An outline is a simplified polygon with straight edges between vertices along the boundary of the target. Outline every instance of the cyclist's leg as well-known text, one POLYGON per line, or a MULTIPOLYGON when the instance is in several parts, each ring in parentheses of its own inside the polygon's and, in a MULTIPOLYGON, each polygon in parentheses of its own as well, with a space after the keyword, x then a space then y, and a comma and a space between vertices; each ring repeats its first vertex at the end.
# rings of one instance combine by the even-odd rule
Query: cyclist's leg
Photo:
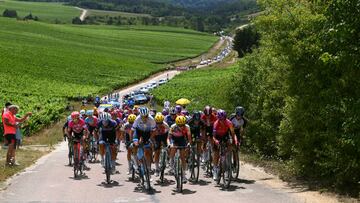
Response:
POLYGON ((151 166, 152 152, 151 148, 147 147, 145 147, 144 150, 145 159, 146 161, 146 165, 150 172, 151 166))

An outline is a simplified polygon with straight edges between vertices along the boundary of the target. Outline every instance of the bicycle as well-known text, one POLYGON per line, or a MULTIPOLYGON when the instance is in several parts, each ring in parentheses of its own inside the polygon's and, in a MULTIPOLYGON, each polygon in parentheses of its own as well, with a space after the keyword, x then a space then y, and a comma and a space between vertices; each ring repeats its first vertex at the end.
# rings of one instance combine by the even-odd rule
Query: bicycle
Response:
POLYGON ((205 155, 204 160, 205 161, 204 164, 204 168, 207 175, 211 177, 212 176, 213 176, 212 172, 213 168, 212 163, 212 146, 210 141, 208 140, 206 144, 206 148, 204 154, 205 155))
POLYGON ((163 183, 164 181, 164 176, 167 163, 168 155, 168 148, 163 145, 162 145, 160 153, 160 159, 159 163, 160 167, 160 182, 163 183))
POLYGON ((239 175, 240 168, 239 151, 239 146, 234 146, 232 160, 231 158, 231 163, 233 168, 232 173, 232 178, 235 180, 237 180, 239 175))
POLYGON ((148 147, 148 145, 146 146, 142 145, 144 144, 139 144, 138 150, 137 153, 137 157, 139 161, 140 164, 139 165, 137 168, 139 169, 139 173, 141 184, 144 188, 145 190, 149 191, 151 190, 150 177, 150 173, 148 169, 146 159, 144 153, 144 147, 148 147))
POLYGON ((183 149, 188 148, 185 146, 186 147, 180 146, 174 146, 175 149, 176 147, 176 153, 174 159, 175 164, 174 169, 174 174, 176 181, 176 186, 177 192, 182 193, 183 189, 183 176, 184 172, 182 166, 182 162, 180 156, 180 150, 183 149))
POLYGON ((232 162, 231 164, 232 156, 232 150, 227 150, 227 142, 223 141, 220 143, 219 152, 220 150, 219 164, 219 168, 218 175, 217 184, 220 184, 221 178, 223 179, 223 188, 224 186, 227 190, 230 186, 230 185, 232 178, 232 162))
POLYGON ((69 164, 67 165, 72 166, 73 164, 74 152, 73 147, 74 143, 73 142, 73 138, 68 138, 68 152, 69 150, 68 155, 69 164))
POLYGON ((84 165, 82 157, 83 155, 82 147, 80 141, 73 141, 74 145, 73 144, 74 160, 73 168, 74 172, 74 178, 76 178, 83 174, 84 165))
POLYGON ((197 183, 199 178, 200 164, 200 156, 201 156, 198 152, 197 147, 197 143, 200 141, 196 140, 193 145, 191 145, 190 151, 190 155, 188 159, 190 175, 190 179, 194 182, 197 183))
POLYGON ((105 162, 104 164, 105 168, 106 180, 107 184, 110 184, 111 182, 110 176, 111 176, 112 167, 111 154, 110 143, 107 141, 102 141, 104 142, 105 150, 105 162))
POLYGON ((95 163, 97 158, 98 151, 96 143, 96 140, 93 134, 90 134, 89 139, 90 143, 89 141, 89 149, 90 147, 89 154, 89 162, 91 162, 95 163))

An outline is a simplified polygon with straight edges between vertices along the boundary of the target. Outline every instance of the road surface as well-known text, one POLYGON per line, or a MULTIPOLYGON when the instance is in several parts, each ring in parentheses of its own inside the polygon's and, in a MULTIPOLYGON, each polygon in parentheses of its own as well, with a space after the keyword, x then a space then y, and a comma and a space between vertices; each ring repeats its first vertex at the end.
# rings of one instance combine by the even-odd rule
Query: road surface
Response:
MULTIPOLYGON (((98 162, 95 164, 87 163, 91 170, 85 172, 87 175, 80 179, 74 179, 72 167, 67 166, 67 143, 62 142, 54 151, 38 160, 36 164, 11 179, 7 182, 7 188, 0 192, 0 203, 15 202, 123 202, 197 202, 258 203, 266 203, 273 202, 280 203, 331 202, 336 202, 334 199, 322 196, 315 192, 304 191, 301 189, 292 189, 275 177, 265 173, 259 169, 246 164, 242 164, 240 175, 240 179, 232 183, 229 190, 223 190, 215 184, 211 179, 201 175, 199 184, 185 184, 183 194, 175 193, 175 182, 173 176, 166 176, 166 184, 162 185, 157 182, 157 178, 152 175, 152 182, 153 192, 149 195, 141 189, 138 184, 128 180, 126 173, 127 169, 126 152, 119 152, 117 161, 120 165, 116 166, 119 173, 110 177, 114 181, 108 185, 105 182, 105 175, 103 169, 98 162)), ((166 78, 168 73, 170 78, 179 72, 175 71, 161 74, 151 80, 166 78)), ((120 92, 122 94, 129 92, 144 84, 139 84, 125 89, 120 92)))

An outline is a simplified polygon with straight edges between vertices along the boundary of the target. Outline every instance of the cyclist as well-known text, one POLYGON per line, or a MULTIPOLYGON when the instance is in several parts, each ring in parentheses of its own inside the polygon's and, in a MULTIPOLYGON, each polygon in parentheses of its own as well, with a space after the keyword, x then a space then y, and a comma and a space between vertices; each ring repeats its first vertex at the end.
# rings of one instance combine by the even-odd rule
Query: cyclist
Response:
POLYGON ((225 111, 221 109, 219 109, 217 113, 217 115, 218 119, 215 121, 213 129, 213 139, 214 143, 213 148, 214 155, 213 164, 214 165, 213 172, 213 178, 214 180, 218 180, 219 163, 219 146, 220 142, 227 142, 227 150, 231 150, 231 144, 233 144, 237 145, 237 140, 235 135, 233 126, 230 120, 228 118, 227 120, 227 115, 225 111), (229 130, 230 132, 231 137, 229 137, 229 130), (230 143, 232 139, 233 143, 230 143))
POLYGON ((183 116, 182 111, 182 106, 178 105, 175 106, 176 115, 179 116, 183 116))
MULTIPOLYGON (((85 144, 83 141, 87 138, 88 134, 88 129, 86 124, 84 120, 80 118, 80 113, 76 111, 75 111, 71 113, 71 120, 68 125, 68 134, 73 140, 73 144, 78 143, 82 143, 82 145, 86 145, 85 144)), ((85 161, 85 153, 83 153, 81 157, 82 161, 85 161)))
MULTIPOLYGON (((205 125, 205 133, 204 135, 205 141, 203 144, 203 149, 206 149, 206 147, 207 142, 208 140, 213 148, 213 138, 212 140, 213 133, 213 127, 214 123, 217 119, 215 115, 213 114, 212 109, 210 106, 205 106, 203 113, 203 114, 201 117, 201 119, 205 125)), ((203 156, 203 161, 206 161, 209 157, 206 156, 206 153, 204 153, 203 156)))
POLYGON ((95 140, 95 146, 93 147, 97 148, 96 146, 98 138, 97 133, 95 133, 95 130, 97 126, 98 122, 98 121, 97 117, 93 115, 93 111, 89 110, 87 110, 86 113, 87 118, 86 116, 85 122, 89 131, 89 136, 90 134, 88 141, 89 141, 88 146, 90 146, 90 140, 93 138, 90 136, 94 136, 95 140))
POLYGON ((83 108, 80 112, 80 118, 84 120, 86 119, 86 112, 83 108))
POLYGON ((100 139, 99 146, 101 158, 101 162, 102 166, 104 166, 104 162, 105 148, 104 144, 106 142, 110 143, 112 166, 112 172, 116 172, 115 171, 116 147, 115 145, 116 135, 116 130, 117 124, 113 119, 112 121, 111 116, 108 112, 104 112, 100 114, 98 123, 97 128, 100 133, 100 139))
POLYGON ((247 124, 247 120, 248 119, 244 118, 245 109, 243 107, 239 106, 235 108, 235 115, 230 118, 231 121, 234 127, 234 131, 236 135, 237 139, 240 145, 240 142, 241 144, 244 137, 244 128, 245 128, 247 124))
MULTIPOLYGON (((170 162, 171 172, 174 172, 174 157, 176 152, 176 148, 173 146, 180 147, 184 147, 188 145, 188 141, 190 145, 191 144, 192 144, 190 128, 186 123, 186 118, 183 116, 180 116, 176 117, 176 122, 170 127, 169 134, 167 141, 169 146, 170 146, 170 154, 169 152, 170 162)), ((182 164, 183 172, 183 180, 185 184, 187 182, 186 175, 186 150, 183 148, 184 149, 180 149, 180 156, 182 164)))
POLYGON ((150 145, 150 139, 156 125, 155 120, 149 114, 149 109, 146 107, 140 107, 139 109, 139 113, 141 113, 137 117, 132 127, 131 134, 133 137, 134 144, 134 148, 133 153, 137 154, 138 147, 140 143, 144 145, 144 153, 146 161, 146 165, 149 171, 151 171, 151 165, 152 155, 150 145))
POLYGON ((159 165, 159 160, 161 145, 163 145, 163 147, 167 147, 167 140, 169 129, 169 128, 168 124, 164 122, 164 117, 161 113, 157 113, 159 114, 156 114, 155 119, 156 125, 154 133, 155 143, 154 164, 155 162, 155 176, 158 177, 159 175, 160 170, 159 165))
POLYGON ((130 114, 127 118, 127 122, 122 126, 121 130, 122 138, 123 136, 125 140, 125 144, 127 151, 128 169, 127 175, 131 174, 132 167, 131 164, 131 156, 132 150, 130 147, 132 143, 133 137, 132 139, 131 133, 131 129, 136 118, 136 115, 132 114, 130 114))
POLYGON ((198 111, 194 111, 192 118, 188 121, 188 126, 189 124, 192 136, 192 140, 194 144, 195 142, 197 146, 197 152, 201 154, 202 152, 202 140, 204 139, 205 131, 205 125, 201 119, 201 113, 198 111))
POLYGON ((174 108, 172 106, 170 109, 170 114, 165 117, 165 122, 169 125, 167 126, 172 126, 175 122, 176 116, 176 112, 174 108))

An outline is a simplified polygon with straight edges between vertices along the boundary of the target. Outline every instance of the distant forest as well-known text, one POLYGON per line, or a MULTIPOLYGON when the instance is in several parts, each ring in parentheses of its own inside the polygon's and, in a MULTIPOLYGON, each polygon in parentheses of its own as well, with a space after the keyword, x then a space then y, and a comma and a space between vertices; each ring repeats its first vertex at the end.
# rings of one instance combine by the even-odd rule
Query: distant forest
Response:
MULTIPOLYGON (((67 4, 83 8, 103 10, 120 11, 124 12, 150 14, 152 19, 131 20, 131 22, 150 22, 151 25, 165 25, 182 27, 194 29, 200 31, 211 32, 215 32, 220 30, 237 26, 246 22, 246 14, 256 12, 258 8, 255 0, 64 0, 67 4), (161 21, 166 18, 166 21, 161 21)), ((106 20, 101 17, 102 21, 97 21, 101 18, 92 17, 92 19, 88 19, 86 23, 105 23, 110 24, 115 21, 109 17, 106 20)), ((57 1, 55 0, 30 0, 33 1, 57 1)), ((130 21, 117 22, 116 24, 123 24, 130 21)))

